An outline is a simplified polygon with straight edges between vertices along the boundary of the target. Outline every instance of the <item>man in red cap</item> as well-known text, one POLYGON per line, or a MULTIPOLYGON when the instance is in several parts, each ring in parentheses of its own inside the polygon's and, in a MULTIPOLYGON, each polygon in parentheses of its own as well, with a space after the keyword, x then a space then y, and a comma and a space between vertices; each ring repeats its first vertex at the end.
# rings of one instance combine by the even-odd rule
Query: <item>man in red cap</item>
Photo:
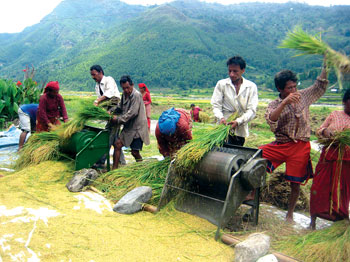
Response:
POLYGON ((40 97, 38 110, 37 113, 37 120, 36 131, 38 132, 49 131, 55 125, 61 125, 59 120, 62 116, 63 121, 66 122, 68 121, 68 117, 66 109, 63 98, 59 93, 59 83, 56 81, 50 81, 46 86, 44 90, 44 94, 40 97))

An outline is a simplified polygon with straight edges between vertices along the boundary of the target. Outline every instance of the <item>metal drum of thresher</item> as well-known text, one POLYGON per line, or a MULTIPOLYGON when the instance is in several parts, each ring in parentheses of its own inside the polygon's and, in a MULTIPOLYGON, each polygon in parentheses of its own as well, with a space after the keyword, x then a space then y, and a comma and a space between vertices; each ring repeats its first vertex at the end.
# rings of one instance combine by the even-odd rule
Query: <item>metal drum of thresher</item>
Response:
POLYGON ((262 151, 259 149, 228 145, 226 143, 223 147, 215 148, 211 151, 207 153, 197 166, 195 171, 189 174, 184 174, 182 170, 180 174, 171 163, 158 206, 158 210, 174 198, 175 202, 175 207, 181 211, 199 216, 206 219, 219 227, 216 236, 217 240, 219 230, 229 223, 234 217, 236 211, 242 203, 247 204, 253 207, 255 220, 254 221, 256 225, 258 221, 260 187, 265 183, 266 171, 266 160, 262 158, 262 151), (248 204, 245 200, 247 195, 254 189, 256 190, 255 199, 248 204))
POLYGON ((244 155, 231 154, 217 151, 214 151, 207 154, 200 163, 199 171, 195 176, 199 177, 207 183, 211 184, 215 183, 228 185, 232 176, 233 172, 237 171, 241 165, 245 162, 246 158, 244 155))

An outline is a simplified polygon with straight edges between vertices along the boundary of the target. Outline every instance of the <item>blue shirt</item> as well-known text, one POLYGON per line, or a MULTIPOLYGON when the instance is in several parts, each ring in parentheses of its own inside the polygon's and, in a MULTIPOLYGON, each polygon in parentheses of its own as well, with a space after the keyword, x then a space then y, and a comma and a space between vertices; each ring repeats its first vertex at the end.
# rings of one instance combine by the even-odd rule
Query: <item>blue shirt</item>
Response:
POLYGON ((36 121, 36 115, 38 108, 38 104, 23 104, 25 105, 21 105, 20 108, 23 112, 29 115, 31 120, 34 124, 36 121))

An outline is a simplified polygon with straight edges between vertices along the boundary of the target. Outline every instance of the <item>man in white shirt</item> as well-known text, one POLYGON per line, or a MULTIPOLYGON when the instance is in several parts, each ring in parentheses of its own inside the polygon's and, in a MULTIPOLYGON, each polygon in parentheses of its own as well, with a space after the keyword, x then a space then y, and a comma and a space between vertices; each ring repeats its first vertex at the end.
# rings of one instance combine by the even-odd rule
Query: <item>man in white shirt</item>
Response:
POLYGON ((245 73, 246 63, 241 56, 235 56, 228 59, 227 63, 229 78, 218 81, 213 93, 211 100, 214 114, 220 124, 227 124, 231 125, 235 135, 229 135, 228 143, 235 145, 244 146, 245 138, 249 135, 248 124, 256 115, 256 110, 258 103, 257 85, 241 76, 245 73), (236 112, 238 113, 238 117, 233 121, 227 122, 227 119, 236 112))
MULTIPOLYGON (((98 106, 103 102, 108 102, 105 107, 109 112, 113 112, 119 104, 121 99, 121 96, 116 83, 114 79, 110 76, 104 76, 104 71, 100 65, 93 65, 90 69, 90 73, 92 78, 96 81, 95 89, 97 97, 98 98, 94 101, 94 105, 98 106)), ((105 126, 110 132, 110 139, 109 143, 111 147, 118 138, 119 134, 120 126, 113 125, 109 123, 105 126)), ((97 162, 95 166, 98 168, 102 168, 106 159, 106 155, 97 162)), ((122 164, 126 164, 123 152, 121 152, 120 163, 122 164)))
POLYGON ((121 98, 121 96, 116 83, 114 79, 110 76, 104 76, 104 72, 101 66, 99 65, 93 65, 90 69, 90 73, 92 77, 96 82, 95 89, 97 97, 97 99, 93 102, 96 106, 103 102, 103 101, 110 100, 114 107, 118 105, 121 98))

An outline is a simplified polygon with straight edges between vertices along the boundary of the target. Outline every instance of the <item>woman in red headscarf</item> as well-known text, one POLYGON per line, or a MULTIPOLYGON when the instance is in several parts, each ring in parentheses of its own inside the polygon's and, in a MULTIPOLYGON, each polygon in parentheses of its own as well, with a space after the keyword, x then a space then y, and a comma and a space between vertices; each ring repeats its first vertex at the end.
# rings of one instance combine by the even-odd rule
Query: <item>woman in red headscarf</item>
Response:
POLYGON ((150 93, 147 87, 144 83, 139 83, 138 86, 143 98, 144 105, 145 105, 147 121, 148 125, 148 129, 150 133, 150 129, 151 107, 151 98, 150 93))
POLYGON ((59 117, 62 117, 64 122, 68 122, 68 117, 65 105, 62 97, 59 93, 59 83, 56 81, 51 81, 45 87, 43 95, 40 97, 38 110, 37 113, 37 118, 36 131, 39 132, 48 131, 55 125, 60 125, 59 117))

